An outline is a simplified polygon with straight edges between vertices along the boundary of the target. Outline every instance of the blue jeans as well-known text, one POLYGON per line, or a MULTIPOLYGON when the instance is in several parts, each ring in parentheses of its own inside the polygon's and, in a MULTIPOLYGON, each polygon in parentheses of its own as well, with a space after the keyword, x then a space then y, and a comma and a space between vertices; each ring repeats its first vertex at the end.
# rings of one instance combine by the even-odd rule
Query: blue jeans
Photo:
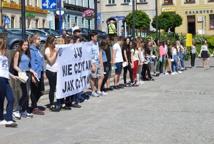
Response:
POLYGON ((173 54, 172 58, 174 61, 172 63, 172 70, 173 72, 177 72, 178 70, 178 66, 177 61, 178 63, 178 57, 174 55, 173 54))
POLYGON ((14 98, 12 90, 9 83, 9 80, 5 78, 1 77, 0 78, 0 120, 4 120, 4 101, 6 96, 6 98, 8 103, 7 104, 5 119, 7 121, 11 121, 14 119, 12 118, 13 108, 14 98))
POLYGON ((180 52, 178 52, 178 56, 180 61, 178 62, 180 62, 179 69, 180 71, 180 69, 185 67, 184 64, 184 55, 185 57, 184 53, 180 52))

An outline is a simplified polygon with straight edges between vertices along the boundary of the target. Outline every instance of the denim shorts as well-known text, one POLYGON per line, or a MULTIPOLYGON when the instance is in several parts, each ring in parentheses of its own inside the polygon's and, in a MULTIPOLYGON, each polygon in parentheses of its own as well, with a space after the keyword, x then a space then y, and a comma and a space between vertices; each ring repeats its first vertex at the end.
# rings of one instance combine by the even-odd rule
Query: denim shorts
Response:
POLYGON ((122 62, 118 62, 120 63, 115 63, 115 74, 121 74, 122 70, 122 62))
POLYGON ((103 76, 103 72, 104 74, 103 68, 102 68, 98 65, 96 65, 96 69, 95 72, 91 72, 91 78, 99 78, 103 76))

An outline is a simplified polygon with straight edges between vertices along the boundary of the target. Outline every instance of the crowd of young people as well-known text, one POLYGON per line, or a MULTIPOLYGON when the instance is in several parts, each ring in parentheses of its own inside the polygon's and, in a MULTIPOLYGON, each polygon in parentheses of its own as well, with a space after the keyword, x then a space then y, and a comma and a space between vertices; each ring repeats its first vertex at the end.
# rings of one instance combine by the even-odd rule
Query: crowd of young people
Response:
MULTIPOLYGON (((71 110, 71 107, 81 108, 80 102, 82 102, 90 97, 82 92, 68 97, 64 99, 57 99, 55 102, 55 97, 57 74, 57 65, 56 61, 58 53, 58 49, 54 46, 58 43, 55 36, 48 36, 43 54, 40 48, 40 38, 38 34, 35 34, 26 40, 21 41, 17 50, 11 60, 10 65, 6 56, 6 41, 0 41, 0 125, 4 125, 7 127, 17 127, 17 123, 14 121, 14 117, 18 119, 32 117, 35 115, 45 115, 44 107, 38 107, 37 103, 43 94, 44 88, 44 78, 47 77, 50 86, 49 95, 49 103, 47 107, 54 112, 58 112, 61 110, 71 110), (9 76, 13 80, 19 82, 19 86, 22 94, 20 99, 18 99, 17 108, 18 106, 17 112, 13 113, 14 107, 14 99, 17 99, 16 95, 14 96, 12 89, 9 83, 9 76), (4 115, 4 99, 7 99, 6 115, 4 115), (20 80, 20 76, 21 74, 28 78, 20 80), (32 101, 30 106, 29 99, 32 101)), ((90 42, 92 43, 91 52, 91 77, 90 81, 91 97, 106 96, 108 91, 116 90, 126 87, 136 87, 144 83, 144 81, 154 81, 154 77, 162 75, 174 75, 180 73, 185 70, 184 59, 186 52, 185 47, 178 41, 171 43, 169 41, 163 42, 155 41, 151 39, 146 39, 139 37, 134 39, 121 37, 111 37, 104 39, 98 41, 98 37, 97 33, 90 33, 90 42), (114 78, 113 86, 111 86, 111 78, 114 78), (121 82, 121 75, 123 71, 123 82, 121 82), (128 74, 129 82, 127 78, 127 72, 128 74)), ((80 30, 74 30, 72 37, 64 33, 63 38, 63 44, 79 43, 84 41, 80 34, 80 30)), ((206 51, 207 51, 206 43, 202 47, 201 54, 203 58, 208 58, 206 51)), ((190 65, 194 66, 195 56, 195 48, 193 45, 191 52, 192 60, 190 65)))

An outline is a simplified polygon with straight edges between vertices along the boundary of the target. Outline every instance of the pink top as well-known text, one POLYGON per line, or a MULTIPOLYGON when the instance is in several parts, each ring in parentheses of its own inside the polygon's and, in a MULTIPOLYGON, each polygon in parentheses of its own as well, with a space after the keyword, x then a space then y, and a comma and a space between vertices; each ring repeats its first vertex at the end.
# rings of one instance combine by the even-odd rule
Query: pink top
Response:
POLYGON ((160 57, 161 57, 166 54, 166 52, 163 46, 161 46, 159 47, 159 51, 160 57))

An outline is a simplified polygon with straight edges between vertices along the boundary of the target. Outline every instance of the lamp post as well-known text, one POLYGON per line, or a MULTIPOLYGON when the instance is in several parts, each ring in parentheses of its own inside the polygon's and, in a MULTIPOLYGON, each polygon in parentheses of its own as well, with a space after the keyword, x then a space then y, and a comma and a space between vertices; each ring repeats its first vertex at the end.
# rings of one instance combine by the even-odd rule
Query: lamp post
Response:
POLYGON ((26 33, 26 18, 25 14, 26 10, 25 4, 25 0, 21 0, 21 12, 22 20, 21 18, 22 24, 22 39, 25 39, 26 33))
POLYGON ((94 0, 94 4, 95 18, 95 30, 99 29, 98 28, 97 23, 97 9, 98 11, 97 4, 97 0, 94 0))
POLYGON ((3 9, 2 11, 3 7, 2 4, 2 0, 0 0, 0 26, 2 26, 2 14, 3 12, 2 13, 3 9))
POLYGON ((132 12, 133 16, 132 19, 133 23, 132 28, 132 37, 135 38, 135 0, 132 0, 132 12))
MULTIPOLYGON (((88 35, 90 32, 90 19, 88 19, 88 35)), ((88 0, 88 10, 90 7, 90 0, 88 0)))
POLYGON ((158 15, 158 0, 155 0, 155 4, 156 18, 157 18, 156 21, 156 39, 160 40, 158 39, 160 39, 159 28, 158 15))
POLYGON ((59 30, 61 35, 62 33, 62 20, 63 22, 62 15, 62 2, 63 1, 59 0, 59 30))

